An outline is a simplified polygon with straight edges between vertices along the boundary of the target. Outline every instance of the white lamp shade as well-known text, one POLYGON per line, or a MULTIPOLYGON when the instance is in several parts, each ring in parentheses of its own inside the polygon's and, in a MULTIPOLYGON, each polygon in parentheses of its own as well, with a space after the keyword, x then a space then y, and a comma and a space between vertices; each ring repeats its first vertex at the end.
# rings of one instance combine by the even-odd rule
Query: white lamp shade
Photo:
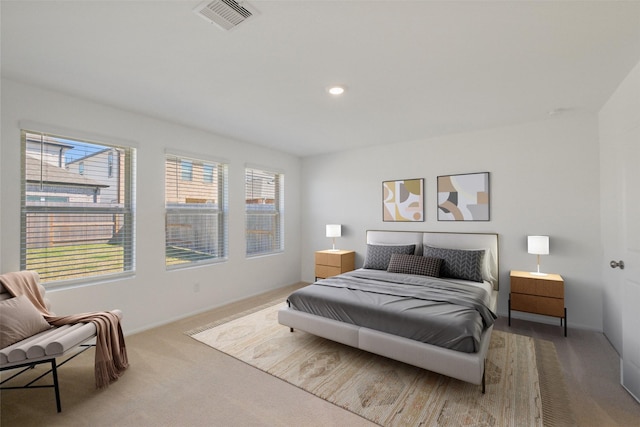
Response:
POLYGON ((528 253, 533 254, 541 255, 545 255, 549 254, 549 236, 528 236, 528 253))
POLYGON ((327 224, 326 227, 326 237, 340 237, 341 235, 341 225, 339 224, 327 224))

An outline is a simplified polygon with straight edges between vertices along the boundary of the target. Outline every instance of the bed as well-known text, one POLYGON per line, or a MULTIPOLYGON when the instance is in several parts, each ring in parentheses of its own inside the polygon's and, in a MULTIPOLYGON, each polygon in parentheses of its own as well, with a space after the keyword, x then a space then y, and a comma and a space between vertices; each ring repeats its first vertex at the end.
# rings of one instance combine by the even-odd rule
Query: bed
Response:
POLYGON ((290 327, 292 332, 296 329, 477 385, 485 392, 485 362, 495 318, 498 288, 498 235, 493 233, 456 233, 388 231, 368 230, 367 235, 367 254, 362 268, 330 278, 319 280, 292 293, 287 299, 288 304, 277 312, 279 324, 290 327))

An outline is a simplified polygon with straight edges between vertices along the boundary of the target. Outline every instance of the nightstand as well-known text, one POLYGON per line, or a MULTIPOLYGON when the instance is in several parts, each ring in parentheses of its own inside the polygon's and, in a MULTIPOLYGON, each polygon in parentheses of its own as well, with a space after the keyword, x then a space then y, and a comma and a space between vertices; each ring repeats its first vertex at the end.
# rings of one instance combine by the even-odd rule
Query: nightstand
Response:
POLYGON ((556 317, 560 317, 560 325, 564 325, 564 336, 567 337, 567 312, 564 302, 564 280, 559 274, 535 275, 528 272, 511 270, 510 277, 511 290, 509 300, 509 327, 511 324, 511 310, 526 312, 556 317))
POLYGON ((355 252, 346 250, 323 250, 315 252, 315 273, 316 279, 321 278, 325 278, 341 274, 355 269, 355 252))

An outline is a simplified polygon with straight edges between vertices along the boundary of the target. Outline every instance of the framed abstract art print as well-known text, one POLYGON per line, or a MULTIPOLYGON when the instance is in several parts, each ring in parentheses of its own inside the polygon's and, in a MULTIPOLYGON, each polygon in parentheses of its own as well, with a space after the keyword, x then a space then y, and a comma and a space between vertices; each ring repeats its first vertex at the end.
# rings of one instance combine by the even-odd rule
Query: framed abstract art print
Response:
POLYGON ((489 172, 483 172, 481 173, 474 173, 454 175, 438 176, 437 181, 438 213, 438 221, 490 221, 490 197, 489 172))
POLYGON ((418 179, 412 179, 388 181, 383 181, 383 221, 404 222, 415 222, 424 221, 424 179, 420 178, 418 179))

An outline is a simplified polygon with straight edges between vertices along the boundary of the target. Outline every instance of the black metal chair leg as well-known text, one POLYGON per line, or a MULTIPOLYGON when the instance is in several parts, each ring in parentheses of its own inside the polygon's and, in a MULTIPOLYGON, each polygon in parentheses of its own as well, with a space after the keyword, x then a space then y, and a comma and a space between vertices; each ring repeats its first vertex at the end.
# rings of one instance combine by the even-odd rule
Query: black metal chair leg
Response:
POLYGON ((57 369, 56 360, 52 359, 51 363, 52 369, 52 374, 53 378, 55 395, 57 408, 57 412, 60 413, 61 411, 61 404, 58 379, 57 373, 57 369))

